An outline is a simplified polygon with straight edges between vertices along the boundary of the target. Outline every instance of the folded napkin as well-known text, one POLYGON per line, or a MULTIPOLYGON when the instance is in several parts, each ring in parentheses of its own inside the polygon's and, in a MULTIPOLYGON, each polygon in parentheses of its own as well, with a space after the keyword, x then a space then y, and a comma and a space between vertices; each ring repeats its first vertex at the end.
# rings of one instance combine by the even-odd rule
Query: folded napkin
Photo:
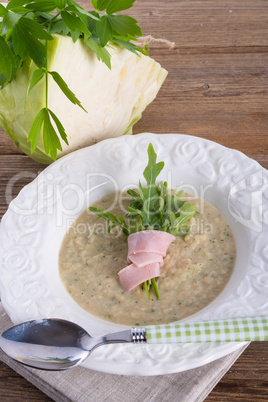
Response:
MULTIPOLYGON (((29 381, 55 401, 70 402, 76 401, 83 402, 116 402, 120 401, 137 402, 163 401, 198 402, 203 401, 221 378, 245 349, 247 345, 238 350, 220 359, 201 367, 175 374, 150 377, 127 376, 107 374, 79 367, 63 372, 48 372, 30 368, 22 365, 12 360, 0 350, 0 360, 6 364, 29 381)), ((0 329, 1 333, 12 325, 0 302, 0 314, 1 318, 0 329)))

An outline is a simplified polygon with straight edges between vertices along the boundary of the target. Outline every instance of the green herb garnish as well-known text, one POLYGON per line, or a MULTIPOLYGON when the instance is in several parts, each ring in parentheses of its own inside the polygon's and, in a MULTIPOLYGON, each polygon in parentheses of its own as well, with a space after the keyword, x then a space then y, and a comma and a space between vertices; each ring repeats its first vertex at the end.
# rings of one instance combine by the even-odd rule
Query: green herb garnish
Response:
POLYGON ((4 87, 14 79, 17 72, 28 59, 32 60, 37 67, 33 74, 28 90, 27 96, 35 86, 42 80, 46 81, 45 107, 41 109, 35 118, 28 136, 28 142, 31 142, 31 154, 36 150, 40 136, 43 140, 45 152, 55 160, 57 156, 57 150, 62 151, 60 138, 68 145, 67 135, 63 126, 55 114, 48 107, 48 80, 50 76, 69 100, 74 104, 85 110, 80 102, 64 80, 56 71, 49 71, 47 66, 48 52, 48 42, 54 40, 52 33, 64 36, 70 36, 75 43, 79 37, 90 49, 96 53, 98 59, 104 62, 111 69, 110 54, 106 47, 108 41, 113 41, 138 55, 138 51, 147 54, 144 50, 131 43, 138 36, 142 36, 142 32, 135 19, 126 15, 116 15, 117 12, 126 10, 132 7, 135 0, 93 0, 92 4, 95 9, 94 11, 86 11, 73 0, 10 0, 6 7, 0 4, 0 58, 0 87, 4 87))
POLYGON ((164 162, 155 163, 157 156, 151 143, 148 147, 148 164, 143 173, 145 179, 147 184, 144 188, 140 181, 138 190, 128 190, 127 192, 131 197, 129 201, 128 212, 125 219, 121 216, 117 217, 110 212, 105 211, 101 208, 89 207, 89 210, 93 212, 100 218, 105 219, 108 223, 108 233, 116 226, 120 226, 123 232, 126 236, 132 233, 144 230, 158 230, 167 232, 173 235, 185 235, 189 230, 189 222, 195 212, 197 206, 181 200, 183 190, 173 195, 167 187, 167 183, 161 181, 160 184, 156 184, 156 180, 164 166, 164 162))
MULTIPOLYGON (((189 221, 193 216, 196 210, 196 206, 181 200, 183 190, 174 195, 167 187, 167 183, 162 181, 157 185, 156 180, 164 167, 164 162, 156 163, 157 156, 151 143, 148 147, 148 164, 143 173, 147 185, 143 186, 140 181, 138 190, 128 190, 128 193, 131 197, 129 201, 128 212, 125 219, 121 216, 116 217, 115 215, 100 208, 93 207, 89 207, 89 210, 95 213, 97 217, 105 219, 108 224, 108 233, 115 227, 118 225, 126 236, 139 231, 148 230, 158 230, 167 232, 173 235, 185 235, 189 230, 189 221)), ((144 282, 143 287, 147 295, 148 299, 150 299, 149 293, 151 285, 158 299, 160 299, 158 287, 154 278, 151 280, 144 282)))

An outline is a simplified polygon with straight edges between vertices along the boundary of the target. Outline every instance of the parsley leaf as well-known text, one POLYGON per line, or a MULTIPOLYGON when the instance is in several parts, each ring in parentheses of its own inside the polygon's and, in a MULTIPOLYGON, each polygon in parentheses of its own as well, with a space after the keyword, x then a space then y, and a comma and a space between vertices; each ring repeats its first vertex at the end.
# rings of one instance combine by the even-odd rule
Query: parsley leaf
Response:
POLYGON ((48 73, 49 73, 60 88, 62 91, 70 101, 74 104, 79 106, 80 107, 86 112, 81 103, 76 97, 74 93, 70 90, 68 86, 61 76, 55 71, 48 71, 48 73))
POLYGON ((87 46, 88 46, 96 53, 98 60, 102 60, 107 66, 110 70, 111 68, 111 57, 109 53, 106 48, 101 46, 98 40, 99 39, 95 37, 92 37, 88 38, 84 38, 84 40, 87 46))
POLYGON ((96 27, 96 33, 99 38, 101 46, 104 47, 107 43, 107 42, 113 38, 113 30, 108 16, 104 16, 97 22, 96 27))
POLYGON ((11 78, 12 72, 13 67, 15 63, 13 54, 8 45, 5 41, 3 37, 0 36, 0 70, 5 77, 8 82, 11 78))
POLYGON ((128 9, 132 7, 135 0, 116 0, 114 1, 109 1, 108 5, 106 7, 107 14, 111 14, 128 9))
POLYGON ((119 35, 126 38, 130 36, 133 40, 137 36, 142 36, 141 28, 137 25, 137 21, 133 18, 125 15, 111 15, 107 17, 114 33, 119 35))
POLYGON ((46 72, 47 71, 43 68, 38 68, 40 69, 35 70, 32 77, 30 84, 27 91, 27 97, 32 89, 44 76, 46 72))

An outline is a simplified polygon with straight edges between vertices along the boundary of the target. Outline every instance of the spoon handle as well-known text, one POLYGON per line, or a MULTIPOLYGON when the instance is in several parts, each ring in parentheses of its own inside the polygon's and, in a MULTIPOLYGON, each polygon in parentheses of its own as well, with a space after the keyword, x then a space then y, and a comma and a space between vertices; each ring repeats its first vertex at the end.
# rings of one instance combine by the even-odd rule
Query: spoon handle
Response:
POLYGON ((183 323, 163 325, 151 326, 146 327, 146 331, 147 343, 154 344, 182 343, 215 342, 227 342, 256 341, 263 341, 268 340, 268 316, 259 316, 253 317, 236 318, 213 321, 208 321, 188 323, 183 323))

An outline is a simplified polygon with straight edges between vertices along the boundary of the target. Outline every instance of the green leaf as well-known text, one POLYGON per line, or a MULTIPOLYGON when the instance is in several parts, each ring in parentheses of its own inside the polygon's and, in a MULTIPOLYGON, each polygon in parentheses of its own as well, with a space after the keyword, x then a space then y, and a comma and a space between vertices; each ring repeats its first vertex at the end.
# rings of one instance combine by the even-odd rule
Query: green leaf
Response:
POLYGON ((39 68, 34 71, 31 81, 28 87, 27 91, 26 100, 28 96, 33 87, 42 79, 46 72, 47 71, 43 68, 39 68))
POLYGON ((111 40, 113 36, 113 31, 109 20, 107 16, 104 16, 97 22, 96 27, 96 33, 99 38, 101 46, 105 46, 109 40, 111 40))
POLYGON ((80 36, 80 32, 78 31, 75 32, 71 31, 70 30, 70 34, 74 43, 78 40, 80 36))
POLYGON ((18 25, 15 25, 15 26, 12 31, 12 39, 13 49, 16 55, 18 55, 23 59, 25 58, 26 50, 25 39, 23 34, 20 29, 18 25))
POLYGON ((85 23, 79 18, 73 15, 68 12, 62 10, 61 15, 64 22, 68 27, 71 31, 75 32, 77 31, 85 34, 86 35, 90 36, 91 34, 88 29, 85 23))
MULTIPOLYGON (((56 20, 52 25, 50 29, 50 33, 61 33, 65 36, 67 36, 70 32, 70 30, 63 21, 64 20, 56 20)), ((80 37, 80 32, 79 35, 80 37)))
POLYGON ((5 17, 6 13, 7 15, 8 9, 7 11, 6 7, 4 7, 0 2, 0 17, 3 17, 1 18, 5 17))
POLYGON ((174 215, 176 215, 176 220, 175 222, 176 228, 178 231, 185 227, 188 227, 188 223, 189 219, 191 219, 194 214, 196 210, 196 206, 195 204, 185 203, 184 204, 180 209, 179 213, 174 215))
POLYGON ((139 47, 131 43, 118 38, 113 37, 113 41, 114 41, 125 48, 133 53, 141 58, 140 53, 144 53, 139 47), (141 52, 139 53, 137 52, 141 52))
POLYGON ((129 234, 129 229, 123 217, 122 216, 116 217, 115 215, 100 208, 93 207, 89 207, 88 209, 97 215, 98 218, 102 218, 107 221, 108 225, 108 232, 109 232, 115 227, 120 226, 124 234, 128 236, 129 234))
MULTIPOLYGON (((149 144, 147 152, 148 152, 148 164, 144 170, 143 175, 147 183, 147 187, 143 188, 144 208, 146 212, 148 219, 150 215, 154 210, 154 204, 158 196, 158 193, 156 183, 156 179, 162 170, 164 166, 164 162, 155 163, 157 156, 152 145, 153 144, 149 144)), ((140 191, 141 194, 141 188, 140 191)))
POLYGON ((28 18, 24 17, 22 17, 19 21, 19 25, 20 29, 32 35, 36 38, 43 40, 53 40, 53 37, 44 29, 42 25, 28 18))
POLYGON ((36 148, 41 134, 45 116, 46 113, 46 109, 44 108, 40 110, 33 123, 29 134, 27 140, 27 142, 31 142, 31 153, 33 153, 36 148))
POLYGON ((26 50, 29 55, 38 67, 44 67, 46 58, 46 50, 44 45, 32 35, 25 33, 24 34, 26 50))
POLYGON ((77 15, 81 15, 81 14, 86 16, 97 21, 100 19, 98 13, 94 12, 85 11, 79 4, 72 0, 67 0, 68 5, 73 6, 79 14, 77 15))
POLYGON ((105 10, 110 2, 110 0, 92 0, 92 3, 95 9, 99 11, 101 11, 105 10))
POLYGON ((150 143, 147 150, 148 156, 148 163, 143 173, 144 178, 146 179, 147 184, 148 188, 155 184, 156 179, 164 167, 164 162, 162 162, 156 163, 157 155, 154 150, 153 145, 150 143))
POLYGON ((61 137, 68 146, 69 144, 67 138, 67 136, 64 128, 60 121, 54 113, 49 109, 48 108, 49 113, 54 121, 57 127, 59 133, 61 137))
POLYGON ((54 128, 51 122, 48 110, 47 109, 44 117, 43 134, 43 141, 45 150, 47 154, 50 154, 53 160, 56 160, 57 156, 57 150, 62 150, 62 147, 60 141, 54 128))
POLYGON ((111 0, 107 6, 106 8, 107 14, 111 14, 128 9, 132 7, 135 0, 111 0))
POLYGON ((109 19, 110 27, 111 25, 113 31, 118 34, 124 37, 126 37, 131 36, 135 38, 137 36, 142 36, 141 28, 137 25, 137 21, 131 17, 130 17, 126 15, 109 15, 107 18, 109 19))
POLYGON ((91 37, 89 38, 84 38, 84 41, 88 47, 89 46, 96 54, 99 61, 100 60, 104 62, 110 70, 111 68, 111 57, 109 53, 105 47, 100 46, 100 44, 98 43, 96 38, 91 37))
POLYGON ((9 81, 11 79, 12 71, 13 67, 15 66, 15 62, 13 54, 11 50, 6 42, 2 36, 0 36, 0 73, 4 74, 5 78, 9 81))
POLYGON ((46 51, 45 47, 40 41, 30 34, 26 32, 22 33, 24 40, 25 48, 30 57, 32 58, 35 63, 39 68, 44 67, 46 58, 46 51))
POLYGON ((21 7, 30 1, 28 0, 29 1, 25 0, 10 0, 7 5, 6 8, 7 10, 11 10, 15 11, 18 7, 21 7))
POLYGON ((96 4, 98 4, 98 0, 92 0, 92 4, 95 9, 97 10, 98 5, 96 4))
MULTIPOLYGON (((30 32, 36 32, 35 27, 37 26, 31 24, 34 22, 26 18, 21 18, 14 27, 12 31, 12 41, 13 47, 15 54, 19 55, 24 60, 26 51, 38 67, 44 67, 46 58, 46 47, 30 32), (32 27, 29 29, 30 25, 32 27), (27 20, 26 22, 23 20, 27 20)), ((43 32, 43 28, 37 30, 37 35, 41 37, 46 36, 46 31, 43 32)), ((40 25, 36 23, 38 26, 40 25)))
POLYGON ((4 35, 6 34, 8 30, 12 29, 21 17, 22 16, 18 14, 8 10, 7 13, 3 19, 1 28, 2 32, 4 35))
POLYGON ((66 6, 67 0, 54 0, 55 4, 57 8, 62 9, 66 6))
POLYGON ((75 94, 71 91, 66 83, 63 79, 57 72, 53 71, 52 72, 48 72, 53 78, 62 91, 73 104, 77 105, 83 109, 86 113, 86 111, 81 104, 81 102, 76 98, 75 94))
POLYGON ((2 87, 6 86, 4 85, 7 84, 7 80, 4 74, 2 73, 0 73, 0 90, 4 88, 2 87))
POLYGON ((62 125, 59 120, 53 112, 50 109, 42 108, 36 117, 31 128, 27 141, 31 143, 31 152, 34 152, 38 144, 42 132, 43 135, 43 140, 44 148, 46 153, 51 155, 52 159, 55 160, 57 156, 57 150, 63 150, 58 136, 52 124, 50 118, 50 114, 54 121, 60 134, 64 141, 68 144, 68 143, 65 131, 62 125))
POLYGON ((55 10, 56 6, 55 5, 55 1, 53 0, 36 0, 35 2, 28 4, 27 5, 25 8, 31 10, 35 12, 50 12, 54 10, 55 10))

